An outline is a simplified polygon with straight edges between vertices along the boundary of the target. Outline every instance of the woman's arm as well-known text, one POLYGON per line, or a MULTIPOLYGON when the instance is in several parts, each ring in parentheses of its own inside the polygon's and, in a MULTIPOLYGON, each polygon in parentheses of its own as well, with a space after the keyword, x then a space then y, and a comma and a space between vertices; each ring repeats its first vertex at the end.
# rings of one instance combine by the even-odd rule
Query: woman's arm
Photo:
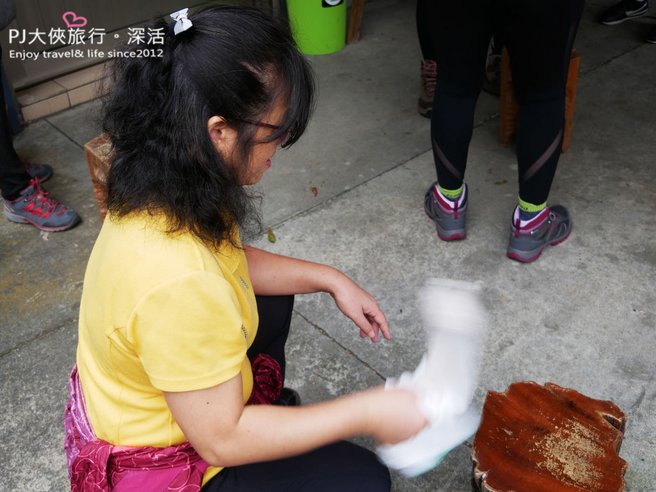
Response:
POLYGON ((192 445, 205 461, 214 466, 233 466, 297 455, 336 441, 363 434, 372 436, 381 443, 394 443, 409 438, 423 428, 426 422, 418 408, 413 393, 405 390, 385 390, 381 387, 353 394, 322 403, 299 407, 284 407, 268 405, 242 405, 242 377, 238 375, 229 381, 208 389, 178 393, 164 393, 165 398, 174 418, 192 445))
POLYGON ((391 338, 386 318, 372 295, 360 287, 350 278, 335 268, 325 265, 279 255, 246 245, 244 247, 249 267, 249 273, 254 291, 257 295, 285 295, 318 292, 329 292, 340 310, 355 323, 361 331, 361 337, 368 336, 373 341, 377 341, 379 330, 387 340, 391 338))
POLYGON ((247 259, 251 281, 256 295, 287 295, 320 292, 332 292, 340 281, 343 274, 336 269, 329 266, 276 254, 244 244, 244 249, 247 259))

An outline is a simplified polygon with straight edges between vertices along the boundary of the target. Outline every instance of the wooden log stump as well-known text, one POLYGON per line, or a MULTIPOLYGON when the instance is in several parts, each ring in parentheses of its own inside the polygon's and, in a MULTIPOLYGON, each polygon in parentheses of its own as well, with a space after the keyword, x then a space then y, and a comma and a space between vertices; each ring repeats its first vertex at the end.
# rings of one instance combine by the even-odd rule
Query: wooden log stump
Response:
POLYGON ((482 420, 473 444, 474 481, 480 490, 486 492, 624 492, 624 476, 628 464, 618 456, 627 417, 613 402, 592 399, 573 390, 548 383, 543 386, 533 382, 518 382, 511 385, 504 393, 488 392, 484 406, 482 420))
POLYGON ((106 183, 107 175, 112 158, 111 151, 111 142, 106 134, 102 134, 86 143, 84 147, 90 176, 94 188, 95 196, 101 218, 104 219, 107 211, 106 202, 107 196, 106 183))

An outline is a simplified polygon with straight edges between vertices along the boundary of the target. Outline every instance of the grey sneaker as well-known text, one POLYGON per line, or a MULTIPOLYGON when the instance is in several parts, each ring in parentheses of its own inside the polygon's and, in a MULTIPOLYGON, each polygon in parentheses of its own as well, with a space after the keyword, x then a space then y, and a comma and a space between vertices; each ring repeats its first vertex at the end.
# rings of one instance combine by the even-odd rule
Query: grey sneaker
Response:
POLYGON ((54 173, 53 169, 50 165, 46 164, 34 163, 26 161, 22 161, 24 167, 29 176, 33 178, 38 178, 40 183, 44 183, 52 177, 54 173))
POLYGON ((298 392, 290 388, 284 387, 283 386, 280 397, 277 401, 273 403, 274 405, 285 406, 301 406, 301 398, 298 392))
POLYGON ((420 73, 421 77, 421 87, 420 96, 418 100, 418 111, 420 115, 425 117, 430 118, 433 103, 433 99, 437 80, 437 65, 435 61, 431 60, 422 60, 420 73))
POLYGON ((33 178, 16 199, 11 201, 4 200, 3 213, 8 220, 19 223, 29 223, 41 230, 50 232, 63 231, 74 227, 81 219, 74 210, 66 207, 55 199, 48 197, 48 193, 41 188, 38 178, 33 178))
POLYGON ((545 247, 557 245, 567 239, 572 229, 572 223, 569 213, 565 207, 559 205, 547 208, 527 225, 520 228, 518 214, 513 215, 515 222, 511 224, 511 230, 507 256, 512 259, 525 263, 529 263, 538 259, 545 247))
POLYGON ((645 40, 647 43, 656 44, 656 27, 652 28, 651 28, 646 37, 645 40))
POLYGON ((452 205, 445 201, 437 191, 437 181, 427 191, 425 195, 424 208, 426 213, 431 220, 435 223, 438 237, 444 241, 461 240, 466 238, 465 222, 468 197, 468 191, 465 183, 461 197, 452 205))
POLYGON ((502 54, 502 47, 493 36, 492 37, 489 44, 488 49, 485 68, 485 74, 483 82, 483 90, 494 95, 500 95, 501 68, 502 54))
POLYGON ((602 24, 610 26, 618 24, 630 19, 642 16, 647 14, 649 10, 648 1, 628 0, 623 0, 618 3, 610 7, 605 11, 602 14, 599 20, 602 24))
POLYGON ((485 73, 483 84, 483 89, 487 92, 494 95, 500 95, 501 67, 501 62, 502 56, 497 54, 493 53, 489 54, 486 62, 485 73))

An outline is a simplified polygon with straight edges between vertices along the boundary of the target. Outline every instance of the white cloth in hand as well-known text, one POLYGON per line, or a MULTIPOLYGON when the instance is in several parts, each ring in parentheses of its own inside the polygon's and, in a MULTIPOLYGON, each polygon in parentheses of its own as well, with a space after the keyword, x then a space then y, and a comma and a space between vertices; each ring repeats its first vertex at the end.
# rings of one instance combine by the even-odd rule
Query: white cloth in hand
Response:
POLYGON ((430 279, 420 293, 419 301, 423 325, 426 331, 428 349, 415 371, 403 374, 397 379, 389 379, 386 383, 386 388, 400 387, 412 390, 417 394, 420 407, 429 423, 420 433, 405 441, 392 445, 385 445, 377 447, 377 453, 386 465, 408 476, 415 476, 429 470, 438 464, 447 453, 475 433, 479 423, 479 413, 470 407, 478 381, 479 367, 487 315, 480 299, 480 287, 474 284, 460 281, 430 279))

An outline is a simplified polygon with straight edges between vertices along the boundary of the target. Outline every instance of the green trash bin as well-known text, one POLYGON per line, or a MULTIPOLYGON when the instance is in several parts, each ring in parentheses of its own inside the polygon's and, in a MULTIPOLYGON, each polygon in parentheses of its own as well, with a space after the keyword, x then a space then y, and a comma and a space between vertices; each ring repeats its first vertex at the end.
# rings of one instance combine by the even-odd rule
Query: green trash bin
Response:
POLYGON ((295 40, 299 48, 304 54, 313 55, 327 54, 337 52, 345 46, 346 28, 346 0, 287 0, 287 7, 290 24, 295 40))

